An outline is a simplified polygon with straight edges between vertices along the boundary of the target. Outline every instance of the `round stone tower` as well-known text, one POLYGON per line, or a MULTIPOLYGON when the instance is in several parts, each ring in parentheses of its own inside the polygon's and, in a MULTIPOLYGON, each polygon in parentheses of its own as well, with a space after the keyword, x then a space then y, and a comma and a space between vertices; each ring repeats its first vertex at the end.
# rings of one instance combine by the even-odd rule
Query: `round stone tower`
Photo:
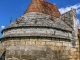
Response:
MULTIPOLYGON (((69 60, 73 58, 71 58, 69 53, 72 53, 69 51, 73 50, 72 45, 73 35, 72 30, 74 33, 73 29, 73 24, 74 23, 65 21, 61 18, 66 18, 63 16, 67 16, 68 18, 72 18, 69 16, 74 16, 73 15, 75 11, 73 10, 72 10, 64 15, 61 16, 61 15, 57 7, 56 6, 56 5, 49 3, 43 0, 32 0, 32 1, 25 13, 25 14, 18 18, 7 27, 2 30, 2 34, 3 34, 2 38, 0 39, 2 43, 1 49, 0 51, 1 51, 0 55, 3 56, 4 56, 5 60, 69 60), (72 25, 70 25, 71 23, 72 25), (70 14, 71 12, 71 15, 70 14)), ((71 21, 74 21, 72 20, 68 19, 71 21)), ((75 56, 77 57, 76 54, 75 56)))

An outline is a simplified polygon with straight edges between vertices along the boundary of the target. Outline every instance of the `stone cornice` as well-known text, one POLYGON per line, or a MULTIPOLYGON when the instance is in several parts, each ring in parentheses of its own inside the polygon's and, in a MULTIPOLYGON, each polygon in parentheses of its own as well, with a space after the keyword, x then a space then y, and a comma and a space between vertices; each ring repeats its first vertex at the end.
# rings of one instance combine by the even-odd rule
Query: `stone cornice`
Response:
POLYGON ((63 41, 70 42, 72 41, 68 38, 63 38, 55 37, 51 37, 43 36, 45 37, 41 36, 43 37, 39 36, 14 36, 12 37, 8 37, 0 38, 1 43, 2 42, 8 40, 16 40, 14 39, 21 40, 26 40, 32 38, 33 39, 37 38, 35 39, 47 39, 45 40, 50 39, 51 41, 55 41, 53 40, 58 41, 63 41))

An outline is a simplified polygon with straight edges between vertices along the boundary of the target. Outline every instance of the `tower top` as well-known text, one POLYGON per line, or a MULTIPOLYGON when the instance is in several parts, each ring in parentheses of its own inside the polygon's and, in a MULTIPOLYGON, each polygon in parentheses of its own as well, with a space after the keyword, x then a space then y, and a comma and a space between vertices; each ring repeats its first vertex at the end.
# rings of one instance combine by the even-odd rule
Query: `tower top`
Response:
POLYGON ((25 13, 34 12, 39 12, 47 14, 55 17, 59 17, 61 15, 56 5, 54 4, 50 4, 52 3, 47 2, 44 0, 32 0, 29 6, 28 7, 28 8, 25 13))
POLYGON ((46 1, 44 0, 31 0, 34 1, 46 1))

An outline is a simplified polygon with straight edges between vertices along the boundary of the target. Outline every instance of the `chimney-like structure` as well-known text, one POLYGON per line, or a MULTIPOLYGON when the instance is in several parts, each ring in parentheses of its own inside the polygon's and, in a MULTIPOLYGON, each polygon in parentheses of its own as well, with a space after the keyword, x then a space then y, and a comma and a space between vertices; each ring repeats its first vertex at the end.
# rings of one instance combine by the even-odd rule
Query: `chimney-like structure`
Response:
POLYGON ((32 0, 28 8, 25 13, 34 12, 39 12, 47 14, 55 17, 59 17, 61 15, 56 5, 54 4, 49 3, 44 0, 32 0))

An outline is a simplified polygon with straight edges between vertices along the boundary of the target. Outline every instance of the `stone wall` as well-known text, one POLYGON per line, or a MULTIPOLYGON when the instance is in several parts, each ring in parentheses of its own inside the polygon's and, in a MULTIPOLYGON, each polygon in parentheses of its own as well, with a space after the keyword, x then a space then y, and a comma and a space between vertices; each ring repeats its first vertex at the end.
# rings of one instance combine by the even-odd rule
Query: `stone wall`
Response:
POLYGON ((52 59, 57 60, 80 60, 78 58, 78 54, 79 54, 76 47, 74 49, 73 46, 70 41, 69 43, 67 40, 59 41, 61 40, 54 38, 55 39, 50 38, 52 39, 48 38, 50 39, 46 38, 29 38, 21 39, 23 38, 19 39, 20 38, 16 39, 11 39, 13 40, 7 39, 7 41, 2 42, 3 49, 6 50, 6 54, 5 59, 8 60, 38 60, 36 59, 41 60, 54 60, 52 59))
MULTIPOLYGON (((2 33, 5 29, 9 29, 17 27, 17 28, 22 27, 37 27, 35 26, 40 27, 48 27, 55 28, 63 30, 72 31, 72 28, 59 18, 56 18, 49 15, 38 12, 29 12, 31 13, 27 13, 23 15, 10 24, 9 26, 4 29, 3 29, 2 33)), ((68 17, 68 19, 73 17, 70 17, 72 16, 68 17)), ((70 13, 70 12, 69 11, 69 13, 70 13)), ((62 18, 63 18, 63 17, 62 16, 62 18)), ((64 18, 65 18, 65 17, 64 16, 64 18)))
POLYGON ((79 37, 79 60, 80 58, 80 35, 79 37))
MULTIPOLYGON (((78 38, 79 42, 78 40, 79 44, 79 57, 80 55, 80 29, 79 31, 78 38)), ((80 57, 79 58, 80 60, 80 57)))
POLYGON ((9 37, 22 36, 36 36, 36 37, 38 36, 41 37, 39 36, 43 37, 41 36, 46 37, 50 37, 61 38, 70 39, 71 41, 72 37, 72 32, 60 30, 59 29, 47 28, 14 28, 16 29, 11 29, 4 32, 3 33, 3 39, 5 37, 9 37))
POLYGON ((0 40, 2 41, 2 44, 0 50, 0 55, 2 56, 5 51, 6 51, 5 55, 5 59, 8 60, 54 60, 52 59, 57 60, 79 60, 79 42, 77 34, 78 34, 77 30, 77 26, 75 22, 77 22, 76 17, 75 9, 72 9, 72 10, 62 15, 58 18, 53 17, 49 15, 37 12, 33 12, 24 14, 24 15, 17 19, 15 20, 17 21, 12 22, 9 26, 4 29, 3 28, 2 34, 3 32, 3 36, 0 40), (23 38, 24 37, 26 38, 23 38))

